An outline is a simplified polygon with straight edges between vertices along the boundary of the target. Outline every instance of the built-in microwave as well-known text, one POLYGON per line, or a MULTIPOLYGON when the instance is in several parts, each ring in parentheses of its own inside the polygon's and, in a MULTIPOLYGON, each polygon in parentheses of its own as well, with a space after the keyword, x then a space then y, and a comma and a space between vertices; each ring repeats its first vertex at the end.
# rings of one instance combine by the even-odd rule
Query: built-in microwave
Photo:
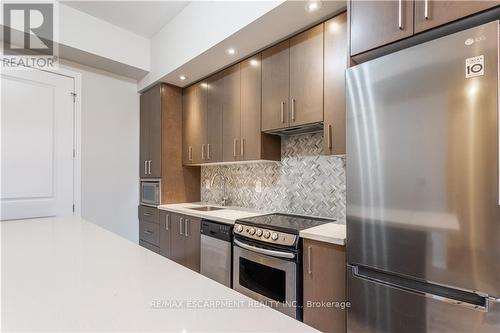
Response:
POLYGON ((143 179, 140 183, 140 191, 141 199, 140 201, 141 205, 157 207, 156 206, 160 205, 161 201, 161 180, 149 180, 143 179))

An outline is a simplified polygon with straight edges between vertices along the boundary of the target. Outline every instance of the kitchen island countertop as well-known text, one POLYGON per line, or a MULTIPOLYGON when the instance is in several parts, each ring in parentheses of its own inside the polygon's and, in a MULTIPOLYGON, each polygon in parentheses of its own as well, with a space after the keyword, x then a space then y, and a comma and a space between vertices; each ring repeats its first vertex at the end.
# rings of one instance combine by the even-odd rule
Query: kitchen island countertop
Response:
POLYGON ((2 258, 2 330, 7 331, 164 331, 187 332, 260 332, 316 332, 314 329, 279 312, 261 305, 243 295, 121 237, 79 218, 46 218, 5 222, 1 223, 2 258))

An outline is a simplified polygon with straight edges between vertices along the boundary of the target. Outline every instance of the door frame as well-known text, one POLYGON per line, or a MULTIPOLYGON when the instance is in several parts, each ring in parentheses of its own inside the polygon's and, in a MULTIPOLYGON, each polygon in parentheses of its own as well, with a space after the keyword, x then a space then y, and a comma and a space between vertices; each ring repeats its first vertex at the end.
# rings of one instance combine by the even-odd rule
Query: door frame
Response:
POLYGON ((74 151, 73 166, 73 199, 74 209, 73 216, 81 217, 81 96, 82 98, 81 89, 81 73, 60 67, 56 69, 37 69, 39 70, 53 74, 69 77, 69 78, 73 79, 73 92, 76 94, 73 105, 73 147, 74 151))

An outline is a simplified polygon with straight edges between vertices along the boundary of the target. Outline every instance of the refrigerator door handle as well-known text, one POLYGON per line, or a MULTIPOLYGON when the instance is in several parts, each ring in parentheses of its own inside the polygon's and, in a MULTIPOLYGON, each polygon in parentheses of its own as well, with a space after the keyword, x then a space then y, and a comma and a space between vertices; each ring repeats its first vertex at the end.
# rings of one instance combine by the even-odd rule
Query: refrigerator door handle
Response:
POLYGON ((500 300, 493 297, 489 297, 482 293, 466 291, 436 284, 400 276, 360 266, 352 266, 352 270, 355 277, 367 280, 376 283, 381 284, 404 291, 414 293, 429 298, 443 302, 456 305, 483 312, 488 312, 490 303, 498 302, 500 300))

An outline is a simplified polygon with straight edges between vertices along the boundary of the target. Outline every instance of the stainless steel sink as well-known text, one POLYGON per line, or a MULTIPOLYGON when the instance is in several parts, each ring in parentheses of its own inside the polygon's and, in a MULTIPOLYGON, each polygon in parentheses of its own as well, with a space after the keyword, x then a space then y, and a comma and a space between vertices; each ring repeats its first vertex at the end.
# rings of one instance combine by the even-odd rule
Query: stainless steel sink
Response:
POLYGON ((211 211, 224 210, 225 208, 216 207, 210 206, 202 206, 200 207, 187 207, 188 209, 200 211, 211 211))

